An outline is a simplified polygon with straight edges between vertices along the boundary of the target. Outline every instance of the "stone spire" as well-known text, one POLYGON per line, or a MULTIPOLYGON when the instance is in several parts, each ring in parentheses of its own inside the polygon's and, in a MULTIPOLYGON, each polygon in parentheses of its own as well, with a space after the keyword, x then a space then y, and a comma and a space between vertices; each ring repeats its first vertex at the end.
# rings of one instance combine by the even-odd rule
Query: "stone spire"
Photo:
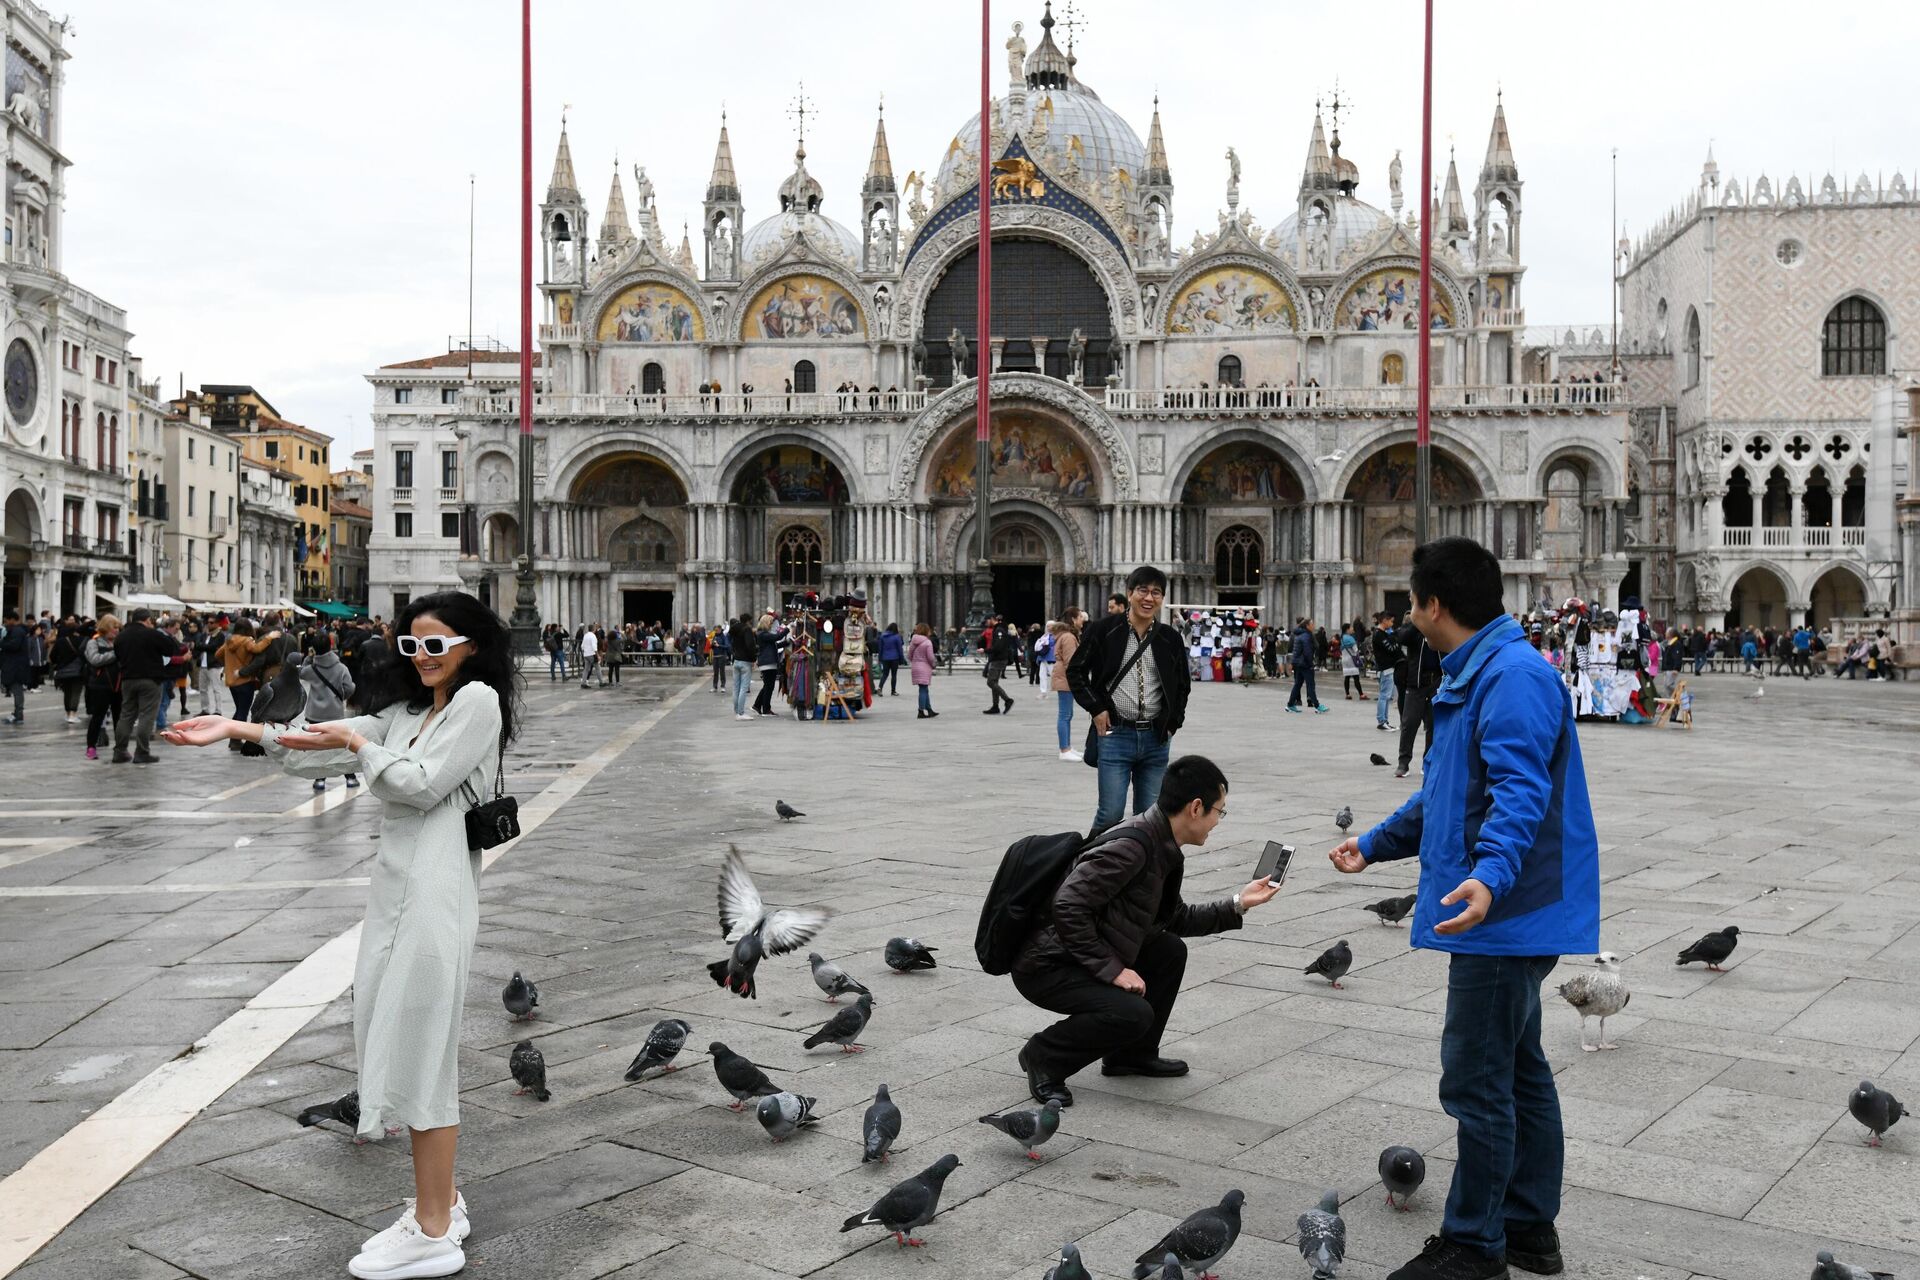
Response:
POLYGON ((683 221, 683 234, 675 260, 676 264, 691 275, 695 270, 695 262, 687 223, 683 221))
POLYGON ((1309 152, 1303 173, 1302 190, 1332 190, 1336 185, 1332 155, 1328 147, 1320 109, 1317 103, 1310 141, 1309 152))
POLYGON ((623 187, 620 178, 618 163, 616 157, 611 186, 601 224, 599 240, 602 251, 613 246, 623 245, 635 239, 634 234, 628 219, 623 187))
POLYGON ((869 195, 877 195, 895 191, 896 187, 884 125, 884 109, 882 105, 876 125, 876 131, 863 191, 869 195))
POLYGON ((1471 229, 1464 203, 1456 162, 1450 149, 1449 162, 1442 205, 1438 213, 1434 228, 1443 236, 1466 235, 1471 229))
POLYGON ((1064 88, 1073 82, 1073 63, 1054 43, 1051 33, 1055 23, 1051 10, 1051 2, 1047 1, 1041 24, 1042 38, 1025 63, 1026 83, 1029 88, 1064 88))
POLYGON ((564 116, 546 200, 552 204, 563 197, 578 197, 579 193, 573 165, 564 116))
POLYGON ((1481 181, 1514 181, 1518 179, 1517 167, 1513 153, 1501 96, 1497 91, 1496 104, 1485 163, 1481 177, 1481 181))
POLYGON ((741 197, 733 163, 724 109, 711 175, 705 198, 708 203, 730 203, 740 201, 741 197))
POLYGON ((1146 166, 1143 177, 1146 183, 1171 184, 1170 168, 1162 130, 1157 93, 1156 93, 1148 143, 1146 166))

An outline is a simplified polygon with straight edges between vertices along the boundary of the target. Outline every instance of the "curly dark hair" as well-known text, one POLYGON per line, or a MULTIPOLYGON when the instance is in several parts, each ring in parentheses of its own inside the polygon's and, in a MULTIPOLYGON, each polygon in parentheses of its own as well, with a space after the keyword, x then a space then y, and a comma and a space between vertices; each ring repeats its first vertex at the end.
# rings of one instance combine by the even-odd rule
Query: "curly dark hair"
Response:
MULTIPOLYGON (((498 697, 505 740, 516 737, 522 680, 514 657, 511 631, 499 615, 471 594, 461 591, 444 591, 417 598, 404 607, 391 625, 394 636, 410 635, 414 620, 430 615, 472 643, 472 651, 461 664, 453 687, 448 692, 449 699, 469 682, 485 683, 498 697)), ((363 705, 366 714, 373 715, 397 702, 404 702, 410 711, 418 712, 431 707, 435 695, 422 682, 412 660, 399 654, 397 644, 377 666, 362 674, 367 691, 363 705)))

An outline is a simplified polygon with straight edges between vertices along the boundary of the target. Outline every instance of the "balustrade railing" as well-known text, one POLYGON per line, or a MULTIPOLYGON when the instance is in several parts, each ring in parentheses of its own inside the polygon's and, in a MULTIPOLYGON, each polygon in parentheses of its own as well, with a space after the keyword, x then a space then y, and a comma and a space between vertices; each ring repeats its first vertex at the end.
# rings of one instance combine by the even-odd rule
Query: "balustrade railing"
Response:
MULTIPOLYGON (((1109 388, 1106 393, 1107 409, 1122 413, 1260 414, 1338 410, 1411 413, 1417 409, 1418 389, 1410 384, 1366 387, 1144 388, 1109 388)), ((1483 386, 1434 386, 1429 401, 1435 409, 1525 408, 1595 408, 1627 403, 1626 388, 1618 384, 1575 384, 1527 383, 1483 386)))
MULTIPOLYGON (((919 391, 797 392, 755 390, 747 393, 733 392, 698 394, 611 394, 555 392, 535 394, 534 413, 544 417, 776 417, 893 416, 916 413, 925 408, 929 393, 919 391)), ((518 395, 503 394, 476 397, 466 403, 470 411, 491 415, 515 415, 518 411, 518 395)))
POLYGON ((1865 527, 1808 527, 1797 529, 1785 526, 1742 527, 1722 528, 1719 545, 1725 549, 1750 549, 1823 551, 1834 547, 1857 548, 1865 545, 1865 527))

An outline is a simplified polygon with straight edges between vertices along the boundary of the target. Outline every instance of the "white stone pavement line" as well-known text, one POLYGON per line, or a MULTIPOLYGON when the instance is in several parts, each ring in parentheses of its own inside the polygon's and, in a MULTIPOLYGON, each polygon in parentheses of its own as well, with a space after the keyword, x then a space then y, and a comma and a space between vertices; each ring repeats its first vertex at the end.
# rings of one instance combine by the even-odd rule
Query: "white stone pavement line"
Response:
POLYGON ((141 885, 90 885, 0 886, 0 898, 64 897, 155 894, 198 894, 364 887, 370 882, 367 876, 328 879, 227 882, 223 883, 161 883, 141 885))
POLYGON ((13 838, 0 841, 0 845, 35 847, 29 852, 0 852, 0 868, 15 866, 55 853, 91 842, 92 837, 48 837, 44 838, 13 838))
POLYGON ((98 817, 103 818, 154 818, 180 820, 268 820, 313 817, 348 803, 357 798, 364 789, 364 788, 331 787, 283 811, 158 810, 58 809, 0 810, 0 821, 42 818, 98 817))
MULTIPOLYGON (((357 924, 324 944, 175 1059, 159 1067, 74 1127, 0 1182, 0 1278, 10 1274, 203 1110, 281 1047, 350 986, 361 926, 357 924)), ((519 810, 523 836, 532 832, 700 686, 690 683, 594 751, 570 775, 551 784, 519 810)), ((518 841, 488 850, 481 863, 487 868, 517 845, 518 841)))

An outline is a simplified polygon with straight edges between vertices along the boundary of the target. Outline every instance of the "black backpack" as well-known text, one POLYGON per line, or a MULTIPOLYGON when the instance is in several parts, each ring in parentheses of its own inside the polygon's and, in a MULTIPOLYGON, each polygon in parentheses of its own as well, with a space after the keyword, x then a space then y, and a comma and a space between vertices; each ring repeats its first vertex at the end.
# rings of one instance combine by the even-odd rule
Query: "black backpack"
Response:
POLYGON ((1080 832, 1025 836, 1008 848, 984 901, 975 938, 975 955, 985 973, 998 976, 1009 973, 1027 941, 1050 917, 1053 898, 1081 854, 1104 842, 1104 835, 1090 840, 1080 832))

